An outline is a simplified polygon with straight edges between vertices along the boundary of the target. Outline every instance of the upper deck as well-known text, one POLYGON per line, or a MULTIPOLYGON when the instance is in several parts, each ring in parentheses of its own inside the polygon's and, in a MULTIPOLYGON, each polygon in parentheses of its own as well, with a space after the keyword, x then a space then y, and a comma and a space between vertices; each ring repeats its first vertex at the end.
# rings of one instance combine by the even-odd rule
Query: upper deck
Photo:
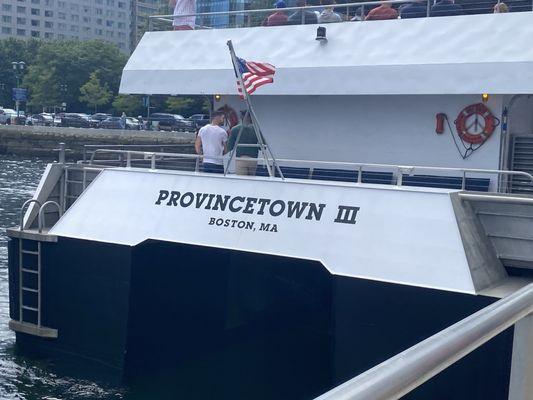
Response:
MULTIPOLYGON (((533 13, 529 11, 503 14, 487 14, 321 24, 259 27, 265 16, 275 10, 240 11, 196 14, 198 29, 189 31, 156 31, 146 33, 124 69, 120 92, 135 94, 210 94, 237 95, 232 67, 226 43, 229 38, 233 41, 238 56, 250 60, 268 62, 276 66, 276 84, 263 87, 256 95, 377 95, 400 94, 516 94, 533 92, 533 50, 530 45, 533 38, 533 13), (326 40, 315 40, 318 26, 326 27, 326 40), (224 16, 228 18, 227 24, 219 23, 224 16), (214 21, 210 25, 198 21, 214 21)), ((343 4, 349 16, 356 10, 367 10, 378 2, 343 4)), ((152 17, 157 28, 171 29, 172 16, 152 17)), ((478 10, 485 12, 491 8, 489 4, 482 3, 478 10)), ((406 1, 391 1, 397 9, 406 1)), ((285 9, 288 16, 298 9, 285 9)))

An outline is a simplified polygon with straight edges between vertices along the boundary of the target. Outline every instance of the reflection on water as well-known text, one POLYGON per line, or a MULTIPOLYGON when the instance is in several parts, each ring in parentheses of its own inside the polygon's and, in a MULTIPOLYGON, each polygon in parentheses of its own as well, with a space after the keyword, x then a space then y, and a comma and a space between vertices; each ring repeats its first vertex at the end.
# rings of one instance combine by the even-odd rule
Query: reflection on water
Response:
MULTIPOLYGON (((73 399, 124 399, 125 392, 122 388, 106 387, 106 385, 80 379, 60 375, 52 360, 38 360, 25 358, 17 355, 15 349, 15 334, 8 329, 9 311, 7 253, 7 239, 4 228, 17 225, 20 217, 20 208, 24 201, 31 197, 45 168, 46 162, 42 160, 0 156, 0 399, 41 399, 46 400, 73 399)), ((62 370, 68 367, 62 366, 62 370)))

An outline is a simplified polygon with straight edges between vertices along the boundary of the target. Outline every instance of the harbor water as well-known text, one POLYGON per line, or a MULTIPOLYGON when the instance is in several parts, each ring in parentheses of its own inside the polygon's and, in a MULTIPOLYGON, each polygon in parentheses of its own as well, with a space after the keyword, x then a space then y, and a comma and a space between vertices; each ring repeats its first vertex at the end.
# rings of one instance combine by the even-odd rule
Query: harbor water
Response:
POLYGON ((7 250, 7 239, 4 228, 19 225, 20 208, 24 201, 31 197, 45 168, 46 161, 40 159, 9 157, 1 156, 0 161, 0 399, 4 400, 17 399, 38 399, 49 400, 70 399, 74 400, 91 399, 123 399, 126 395, 125 388, 108 384, 103 381, 99 382, 90 380, 83 377, 83 371, 77 371, 74 365, 58 365, 54 359, 41 359, 25 357, 17 354, 14 333, 8 329, 9 312, 7 250), (64 373, 70 371, 75 373, 64 373))

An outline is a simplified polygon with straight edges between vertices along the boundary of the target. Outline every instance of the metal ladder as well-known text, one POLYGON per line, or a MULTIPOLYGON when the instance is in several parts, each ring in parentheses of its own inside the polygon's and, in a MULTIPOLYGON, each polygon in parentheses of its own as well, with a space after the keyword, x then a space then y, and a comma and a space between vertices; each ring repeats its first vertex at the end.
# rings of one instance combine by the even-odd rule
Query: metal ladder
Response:
POLYGON ((54 205, 58 210, 61 217, 61 209, 59 204, 53 201, 48 201, 41 205, 38 200, 32 199, 24 203, 21 209, 20 228, 17 236, 19 241, 18 286, 18 297, 19 303, 18 316, 18 320, 10 320, 9 325, 11 329, 15 331, 45 338, 58 338, 58 330, 42 326, 42 241, 50 241, 50 235, 43 233, 44 219, 44 209, 49 205, 54 205), (25 207, 31 203, 35 203, 39 209, 38 218, 38 231, 24 231, 23 211, 25 207))
POLYGON ((22 323, 33 323, 40 327, 41 325, 41 242, 36 240, 37 250, 31 250, 24 247, 25 242, 31 243, 31 241, 21 238, 19 241, 19 321, 22 323), (24 315, 25 311, 37 314, 37 318, 29 321, 25 320, 24 315), (36 265, 29 265, 25 260, 31 256, 37 256, 36 265), (29 297, 24 294, 36 294, 37 301, 29 302, 25 301, 29 297), (36 276, 35 280, 28 279, 27 282, 24 278, 24 274, 28 274, 36 276))

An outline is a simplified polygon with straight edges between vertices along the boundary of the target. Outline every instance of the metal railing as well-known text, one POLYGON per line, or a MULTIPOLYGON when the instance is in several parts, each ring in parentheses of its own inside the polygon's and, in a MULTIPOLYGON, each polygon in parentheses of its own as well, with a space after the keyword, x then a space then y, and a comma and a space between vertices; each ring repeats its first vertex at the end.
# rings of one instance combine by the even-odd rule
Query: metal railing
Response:
MULTIPOLYGON (((356 184, 377 184, 405 186, 433 187, 474 191, 507 193, 512 191, 512 183, 514 179, 520 178, 523 186, 527 181, 533 195, 533 176, 527 172, 485 169, 439 167, 425 166, 413 166, 367 163, 285 159, 277 159, 284 176, 291 179, 306 179, 355 183, 356 184)), ((147 168, 152 170, 159 169, 186 171, 197 173, 201 172, 202 155, 165 152, 152 152, 132 150, 106 149, 96 149, 91 152, 91 157, 82 163, 92 166, 106 167, 147 168), (117 158, 109 158, 112 154, 117 158), (100 154, 105 157, 99 159, 100 154)), ((248 158, 236 157, 236 163, 241 161, 257 163, 256 176, 268 176, 267 168, 262 164, 264 158, 248 158)), ((227 160, 221 157, 221 161, 227 160)), ((231 167, 226 165, 226 169, 231 167)))
MULTIPOLYGON (((200 12, 192 14, 168 15, 159 15, 149 16, 148 31, 170 29, 171 25, 175 18, 195 18, 195 29, 240 28, 245 27, 266 26, 266 18, 276 12, 283 12, 289 19, 285 25, 309 24, 309 12, 314 13, 318 19, 316 23, 329 23, 320 20, 319 15, 325 9, 331 8, 338 15, 337 22, 364 21, 370 10, 384 3, 373 0, 364 2, 352 2, 327 6, 323 5, 314 6, 258 9, 206 12, 200 12)), ((461 14, 478 14, 493 13, 495 5, 504 2, 500 0, 489 1, 485 0, 458 0, 454 2, 462 7, 461 14)), ((427 17, 440 16, 435 12, 431 11, 437 0, 427 0, 416 2, 412 0, 391 0, 387 2, 397 9, 400 20, 402 16, 402 7, 408 4, 419 3, 424 5, 424 13, 419 9, 416 13, 416 17, 427 17)), ((532 11, 533 6, 531 0, 509 0, 505 3, 508 8, 508 12, 519 12, 532 11)), ((411 16, 404 15, 405 18, 413 18, 414 9, 411 16)))
MULTIPOLYGON (((511 326, 533 312, 533 283, 481 310, 382 363, 320 396, 315 400, 394 400, 402 397, 511 326)), ((528 395, 533 396, 533 392, 528 395)))

